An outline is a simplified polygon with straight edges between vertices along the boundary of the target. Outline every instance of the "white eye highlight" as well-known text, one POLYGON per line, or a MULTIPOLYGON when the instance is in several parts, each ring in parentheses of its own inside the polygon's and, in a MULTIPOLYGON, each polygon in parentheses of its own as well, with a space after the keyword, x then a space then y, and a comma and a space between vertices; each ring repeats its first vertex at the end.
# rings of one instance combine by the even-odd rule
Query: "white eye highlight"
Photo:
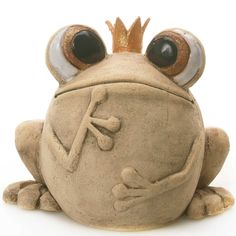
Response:
POLYGON ((189 46, 190 50, 190 54, 188 62, 185 68, 182 72, 177 75, 173 77, 174 82, 175 82, 182 87, 189 87, 195 83, 200 77, 204 69, 205 63, 205 56, 204 49, 200 42, 194 35, 187 31, 180 29, 173 29, 171 30, 179 34, 185 39, 189 46))
POLYGON ((57 32, 52 39, 48 49, 48 61, 52 69, 55 70, 56 74, 60 76, 60 79, 66 82, 70 81, 79 71, 76 67, 71 64, 65 57, 61 46, 64 34, 68 28, 69 27, 65 27, 57 32))

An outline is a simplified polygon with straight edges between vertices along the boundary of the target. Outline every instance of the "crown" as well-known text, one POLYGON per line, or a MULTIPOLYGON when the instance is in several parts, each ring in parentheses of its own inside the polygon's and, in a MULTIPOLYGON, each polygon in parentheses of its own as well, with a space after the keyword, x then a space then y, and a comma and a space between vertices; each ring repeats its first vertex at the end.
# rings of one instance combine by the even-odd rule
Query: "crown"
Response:
POLYGON ((148 18, 142 26, 140 17, 137 18, 128 30, 126 28, 124 24, 118 16, 114 25, 114 27, 110 21, 105 21, 108 26, 110 31, 111 31, 113 39, 113 52, 123 52, 127 51, 128 52, 132 52, 141 53, 142 48, 142 44, 143 34, 150 20, 150 18, 148 18))

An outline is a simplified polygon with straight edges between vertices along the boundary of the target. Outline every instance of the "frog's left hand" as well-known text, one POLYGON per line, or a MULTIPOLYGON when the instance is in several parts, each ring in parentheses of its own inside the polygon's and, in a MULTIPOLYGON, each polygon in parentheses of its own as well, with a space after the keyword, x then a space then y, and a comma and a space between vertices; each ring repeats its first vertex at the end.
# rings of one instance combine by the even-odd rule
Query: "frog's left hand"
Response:
POLYGON ((195 140, 192 146, 190 153, 184 166, 181 171, 167 177, 163 179, 152 182, 145 178, 140 175, 137 170, 132 167, 127 167, 122 170, 121 176, 123 183, 118 184, 113 187, 112 192, 117 199, 114 204, 114 208, 118 211, 125 211, 134 206, 147 200, 155 197, 161 194, 179 186, 183 184, 191 177, 191 173, 199 158, 199 156, 203 156, 203 150, 201 150, 202 142, 204 142, 204 133, 198 136, 195 140))

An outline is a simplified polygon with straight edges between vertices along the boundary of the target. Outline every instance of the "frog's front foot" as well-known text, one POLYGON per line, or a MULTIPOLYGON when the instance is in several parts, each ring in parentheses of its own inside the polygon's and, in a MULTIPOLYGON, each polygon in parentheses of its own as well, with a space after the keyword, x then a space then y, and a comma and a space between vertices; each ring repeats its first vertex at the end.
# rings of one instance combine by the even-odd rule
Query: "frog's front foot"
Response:
POLYGON ((16 204, 20 207, 24 209, 30 210, 39 209, 47 211, 53 211, 53 212, 61 210, 59 206, 50 193, 45 185, 36 181, 32 181, 31 180, 27 181, 23 181, 14 183, 9 185, 5 190, 3 194, 3 200, 7 203, 16 204))
POLYGON ((41 121, 27 121, 19 125, 16 130, 16 147, 19 154, 22 160, 36 181, 23 181, 14 183, 9 185, 5 190, 3 194, 3 200, 8 203, 16 204, 22 208, 30 210, 36 209, 40 209, 48 211, 59 211, 60 207, 59 206, 50 193, 47 188, 42 177, 38 164, 40 141, 41 135, 44 123, 41 121))
POLYGON ((193 219, 201 219, 207 216, 211 216, 219 214, 223 212, 234 204, 234 199, 230 192, 229 192, 223 188, 211 187, 207 187, 202 189, 198 189, 195 193, 189 206, 186 213, 188 217, 192 218, 193 219))
POLYGON ((217 175, 221 169, 227 156, 229 149, 229 142, 227 134, 223 130, 216 128, 207 128, 206 131, 205 157, 204 158, 202 170, 197 189, 186 211, 187 216, 193 219, 200 219, 205 217, 219 214, 223 212, 234 204, 234 199, 230 192, 229 192, 223 188, 212 187, 208 186, 217 175))
POLYGON ((121 175, 122 183, 118 183, 112 188, 112 192, 115 198, 114 209, 118 211, 125 211, 132 207, 133 207, 146 201, 155 198, 160 195, 171 190, 180 186, 186 182, 190 178, 191 174, 196 162, 199 158, 199 151, 205 134, 201 133, 194 141, 187 159, 186 163, 180 171, 173 174, 157 180, 151 181, 147 178, 139 173, 135 168, 131 167, 127 167, 122 170, 121 175))
POLYGON ((127 167, 122 171, 121 176, 123 183, 118 184, 113 187, 112 192, 113 194, 116 198, 114 205, 115 210, 120 211, 125 211, 130 208, 144 201, 149 198, 152 192, 152 185, 153 185, 150 181, 145 178, 142 177, 135 169, 131 167, 127 167))

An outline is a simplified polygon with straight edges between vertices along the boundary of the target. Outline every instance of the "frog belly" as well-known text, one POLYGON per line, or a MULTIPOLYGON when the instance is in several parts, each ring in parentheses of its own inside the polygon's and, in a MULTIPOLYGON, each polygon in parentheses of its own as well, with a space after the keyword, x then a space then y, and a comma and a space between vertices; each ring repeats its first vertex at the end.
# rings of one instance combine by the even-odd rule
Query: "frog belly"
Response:
MULTIPOLYGON (((131 168, 137 171, 138 175, 152 183, 182 170, 195 139, 204 128, 197 105, 181 97, 153 87, 136 83, 117 83, 115 84, 106 84, 107 100, 99 105, 91 116, 105 120, 112 116, 118 118, 122 124, 119 132, 111 133, 102 127, 96 127, 102 134, 110 136, 114 144, 110 150, 102 150, 97 142, 97 138, 89 129, 86 133, 81 150, 78 156, 78 165, 75 171, 68 171, 59 163, 58 158, 52 153, 51 148, 47 141, 48 130, 46 126, 50 125, 65 149, 69 151, 91 100, 91 93, 96 86, 68 92, 57 97, 52 102, 45 125, 41 144, 40 163, 42 174, 50 191, 66 214, 77 221, 94 226, 120 229, 140 229, 154 227, 172 221, 182 214, 191 199, 197 185, 203 158, 203 151, 199 149, 199 158, 189 179, 182 185, 169 191, 151 198, 133 204, 126 209, 116 209, 115 204, 117 200, 112 191, 114 187, 122 182, 121 173, 126 168, 131 168), (68 114, 60 114, 62 107, 68 107, 68 114)), ((205 144, 202 143, 202 150, 205 144)))

